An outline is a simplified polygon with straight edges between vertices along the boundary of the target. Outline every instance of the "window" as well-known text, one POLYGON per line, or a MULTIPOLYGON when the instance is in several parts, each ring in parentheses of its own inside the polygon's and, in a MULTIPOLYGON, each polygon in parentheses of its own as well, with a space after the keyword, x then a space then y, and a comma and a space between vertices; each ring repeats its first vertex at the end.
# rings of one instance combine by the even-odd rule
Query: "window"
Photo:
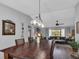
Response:
POLYGON ((57 37, 61 35, 60 30, 52 30, 52 36, 57 36, 57 37))
POLYGON ((58 37, 62 36, 60 37, 65 37, 65 29, 49 29, 49 36, 60 36, 58 37))
POLYGON ((65 29, 61 29, 61 37, 65 37, 65 29))

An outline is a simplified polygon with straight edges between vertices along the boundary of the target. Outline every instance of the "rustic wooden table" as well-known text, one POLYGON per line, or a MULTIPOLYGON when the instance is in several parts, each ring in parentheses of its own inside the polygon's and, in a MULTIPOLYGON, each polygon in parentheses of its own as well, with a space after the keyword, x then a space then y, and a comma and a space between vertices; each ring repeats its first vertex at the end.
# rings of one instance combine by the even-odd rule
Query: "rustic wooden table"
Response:
POLYGON ((26 57, 33 59, 50 59, 50 50, 51 46, 48 40, 44 41, 43 40, 40 44, 32 43, 25 43, 24 45, 16 46, 15 46, 1 50, 3 53, 4 51, 4 59, 13 59, 14 57, 17 58, 28 58, 26 57))

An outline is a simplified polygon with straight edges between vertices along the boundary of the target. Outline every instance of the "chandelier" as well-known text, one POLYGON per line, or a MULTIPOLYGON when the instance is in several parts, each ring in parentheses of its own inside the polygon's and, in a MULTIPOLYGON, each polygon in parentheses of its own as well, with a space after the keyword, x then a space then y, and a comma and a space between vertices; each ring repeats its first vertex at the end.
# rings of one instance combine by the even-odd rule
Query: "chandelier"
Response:
POLYGON ((39 1, 39 12, 38 17, 35 17, 37 18, 33 20, 32 19, 31 24, 35 26, 42 27, 43 29, 44 25, 43 22, 41 18, 40 6, 40 0, 39 1))

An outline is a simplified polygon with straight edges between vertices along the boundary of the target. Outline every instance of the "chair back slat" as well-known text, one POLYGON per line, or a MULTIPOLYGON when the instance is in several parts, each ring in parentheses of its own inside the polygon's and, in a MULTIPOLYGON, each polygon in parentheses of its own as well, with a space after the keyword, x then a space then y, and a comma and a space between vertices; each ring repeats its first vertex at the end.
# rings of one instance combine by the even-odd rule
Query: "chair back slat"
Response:
POLYGON ((23 39, 17 39, 15 40, 16 46, 20 45, 25 44, 25 40, 23 39))

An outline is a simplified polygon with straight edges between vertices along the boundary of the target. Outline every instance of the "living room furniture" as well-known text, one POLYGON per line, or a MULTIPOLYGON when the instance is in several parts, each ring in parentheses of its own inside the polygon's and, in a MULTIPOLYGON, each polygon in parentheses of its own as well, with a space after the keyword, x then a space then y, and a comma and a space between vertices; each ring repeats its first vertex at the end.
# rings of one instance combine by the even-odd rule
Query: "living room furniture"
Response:
POLYGON ((55 40, 55 43, 60 44, 66 44, 66 41, 64 40, 55 40))
POLYGON ((48 37, 49 40, 54 39, 59 40, 57 39, 64 40, 66 39, 66 37, 61 37, 52 36, 48 37))

